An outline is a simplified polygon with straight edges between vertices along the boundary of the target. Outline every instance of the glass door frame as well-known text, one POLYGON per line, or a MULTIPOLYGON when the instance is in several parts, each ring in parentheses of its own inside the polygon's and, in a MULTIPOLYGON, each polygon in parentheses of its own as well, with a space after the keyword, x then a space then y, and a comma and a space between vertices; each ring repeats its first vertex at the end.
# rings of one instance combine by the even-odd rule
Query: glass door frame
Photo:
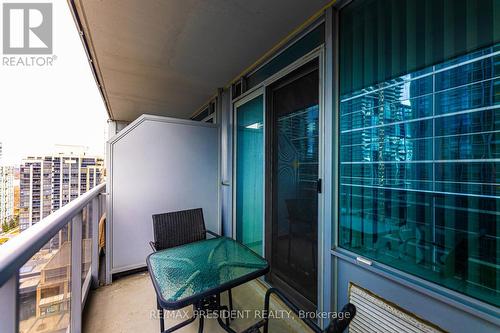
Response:
MULTIPOLYGON (((322 311, 323 285, 323 276, 324 272, 323 261, 324 250, 322 241, 324 232, 323 228, 324 222, 323 208, 324 192, 324 184, 321 184, 321 190, 317 194, 318 203, 317 212, 317 256, 316 260, 317 274, 317 288, 316 307, 300 293, 296 291, 290 286, 276 276, 277 280, 276 282, 277 286, 285 291, 307 311, 322 311)), ((324 156, 324 108, 323 83, 324 77, 323 72, 324 68, 323 63, 323 46, 314 51, 287 68, 287 71, 271 82, 266 88, 272 89, 273 85, 281 79, 287 80, 286 76, 300 70, 316 59, 318 68, 313 71, 318 71, 318 105, 319 109, 318 120, 318 135, 319 139, 318 154, 318 179, 324 180, 323 165, 325 161, 324 156)), ((272 233, 272 227, 274 215, 272 197, 274 193, 273 187, 273 166, 266 167, 266 185, 265 192, 269 193, 268 200, 265 207, 266 215, 266 220, 265 225, 268 238, 270 238, 272 233)), ((266 135, 267 139, 274 139, 273 128, 270 128, 269 124, 274 125, 274 115, 268 112, 265 119, 268 125, 268 129, 266 135)), ((266 160, 272 160, 274 155, 273 148, 274 144, 268 140, 266 143, 266 160)), ((294 78, 290 78, 290 83, 308 74, 299 74, 294 78)), ((266 252, 266 258, 270 261, 272 253, 266 252)), ((266 104, 270 102, 268 97, 266 104)), ((267 108, 271 111, 271 105, 267 108)), ((272 93, 269 90, 268 95, 272 93)))
MULTIPOLYGON (((237 130, 236 125, 237 117, 236 112, 238 107, 262 94, 264 102, 263 110, 264 114, 264 160, 264 173, 267 159, 266 146, 266 125, 267 121, 266 106, 266 93, 267 87, 309 62, 317 58, 319 63, 319 147, 318 178, 322 179, 322 191, 318 195, 318 253, 317 257, 318 281, 317 311, 330 311, 332 287, 337 284, 331 273, 331 229, 331 221, 325 221, 325 210, 331 210, 331 202, 335 194, 331 192, 331 180, 333 175, 325 175, 325 170, 331 170, 326 163, 332 163, 324 158, 333 155, 324 149, 332 146, 326 143, 325 138, 331 137, 331 125, 325 124, 325 118, 330 119, 332 117, 325 117, 325 111, 333 109, 325 103, 325 97, 329 95, 325 90, 332 88, 331 77, 326 70, 331 69, 331 64, 326 63, 325 53, 331 53, 326 49, 332 46, 323 44, 289 65, 232 101, 231 107, 233 130, 233 142, 232 203, 232 237, 236 239, 236 162, 237 154, 236 150, 237 130)), ((263 198, 264 202, 263 219, 263 250, 266 254, 266 209, 268 195, 266 195, 266 174, 264 174, 264 189, 263 198)), ((321 325, 328 321, 320 320, 321 325)), ((267 286, 268 283, 261 279, 267 286)), ((337 294, 332 296, 336 298, 337 294)))

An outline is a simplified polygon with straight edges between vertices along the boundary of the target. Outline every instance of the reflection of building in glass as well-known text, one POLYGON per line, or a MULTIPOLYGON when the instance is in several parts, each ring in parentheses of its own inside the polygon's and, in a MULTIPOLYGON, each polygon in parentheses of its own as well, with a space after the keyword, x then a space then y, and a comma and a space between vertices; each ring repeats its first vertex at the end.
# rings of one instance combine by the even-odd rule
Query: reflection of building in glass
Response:
POLYGON ((499 109, 495 97, 499 82, 494 70, 499 58, 492 55, 492 49, 487 49, 371 86, 341 99, 340 141, 341 211, 340 242, 342 246, 436 282, 443 283, 465 293, 474 284, 474 293, 482 293, 481 298, 489 298, 499 286, 497 239, 498 209, 500 205, 498 182, 498 155, 495 150, 495 139, 499 129, 495 127, 499 109))
POLYGON ((281 141, 279 147, 288 154, 289 161, 282 163, 284 167, 291 167, 291 174, 294 174, 293 180, 297 185, 298 191, 303 191, 308 196, 315 195, 317 190, 317 183, 318 175, 317 166, 319 146, 319 134, 318 130, 319 116, 319 107, 316 105, 279 117, 278 121, 279 137, 281 141))
POLYGON ((21 231, 26 229, 65 205, 103 181, 104 160, 101 158, 82 155, 64 154, 50 156, 40 157, 29 157, 23 161, 20 170, 20 193, 21 197, 20 208, 20 225, 21 231))

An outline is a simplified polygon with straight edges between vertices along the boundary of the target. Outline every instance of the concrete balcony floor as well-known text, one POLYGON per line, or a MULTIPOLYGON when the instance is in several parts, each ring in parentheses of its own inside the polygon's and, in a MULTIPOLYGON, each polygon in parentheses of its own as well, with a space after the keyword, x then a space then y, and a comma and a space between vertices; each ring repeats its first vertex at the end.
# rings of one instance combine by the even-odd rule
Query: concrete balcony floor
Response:
MULTIPOLYGON (((152 283, 147 271, 121 278, 115 281, 111 285, 98 288, 90 292, 83 318, 83 333, 123 333, 130 332, 159 333, 159 320, 155 317, 156 305, 156 298, 152 283)), ((265 289, 262 284, 255 281, 246 284, 233 289, 233 303, 235 310, 250 310, 251 315, 247 318, 238 318, 231 322, 231 327, 237 331, 241 331, 259 320, 254 317, 254 310, 263 310, 265 289)), ((269 331, 273 333, 282 332, 311 332, 301 321, 295 319, 271 319, 269 331)), ((203 332, 212 333, 225 332, 218 324, 216 319, 206 319, 203 332)), ((177 331, 178 333, 198 332, 198 320, 177 331)), ((279 310, 288 310, 283 304, 274 300, 271 304, 271 310, 278 310, 275 312, 280 314, 279 310)), ((166 329, 185 319, 169 318, 166 313, 166 329)), ((224 292, 222 302, 227 305, 227 293, 224 292)), ((183 309, 191 312, 192 306, 183 309)), ((172 318, 174 313, 170 313, 172 318)))

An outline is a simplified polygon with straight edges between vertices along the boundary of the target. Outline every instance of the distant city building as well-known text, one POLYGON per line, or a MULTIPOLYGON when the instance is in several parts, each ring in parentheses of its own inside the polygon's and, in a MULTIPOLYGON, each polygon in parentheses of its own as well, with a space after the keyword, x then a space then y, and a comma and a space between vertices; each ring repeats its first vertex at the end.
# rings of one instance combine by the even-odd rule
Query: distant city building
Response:
MULTIPOLYGON (((41 270, 40 280, 36 290, 36 317, 42 319, 35 324, 44 324, 44 319, 58 322, 70 309, 70 286, 71 264, 71 242, 65 241, 59 249, 41 270)), ((91 239, 82 239, 82 282, 85 278, 85 274, 90 269, 91 253, 91 239)))
POLYGON ((14 216, 14 180, 15 168, 8 166, 0 166, 0 225, 8 224, 14 216))
MULTIPOLYGON (((104 173, 104 161, 101 157, 87 156, 83 147, 75 146, 57 146, 58 153, 46 156, 29 157, 24 160, 19 169, 20 189, 20 230, 23 231, 103 181, 104 173)), ((21 306, 21 310, 19 314, 21 320, 20 331, 27 332, 40 332, 49 327, 56 331, 63 330, 64 322, 63 317, 68 315, 70 304, 70 267, 71 258, 70 227, 66 226, 56 235, 20 269, 19 285, 19 299, 21 306)), ((89 229, 84 227, 82 231, 83 235, 82 248, 82 280, 90 269, 90 242, 89 229)), ((83 219, 87 220, 86 216, 87 212, 83 211, 83 219)))
POLYGON ((15 167, 14 172, 14 217, 18 222, 19 218, 19 214, 20 198, 20 184, 19 171, 19 167, 15 167))
POLYGON ((60 153, 48 156, 29 157, 23 160, 20 169, 20 226, 21 232, 41 220, 103 181, 104 160, 99 157, 86 156, 84 150, 76 146, 57 146, 60 153))

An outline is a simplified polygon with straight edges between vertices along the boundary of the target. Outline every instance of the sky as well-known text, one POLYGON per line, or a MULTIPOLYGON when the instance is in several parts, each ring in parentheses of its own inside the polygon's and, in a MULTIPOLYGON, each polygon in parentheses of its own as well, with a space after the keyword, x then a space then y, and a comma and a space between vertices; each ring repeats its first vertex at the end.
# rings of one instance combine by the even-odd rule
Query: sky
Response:
MULTIPOLYGON (((66 0, 53 0, 53 54, 57 57, 52 66, 36 67, 9 67, 0 62, 0 141, 3 147, 3 157, 1 163, 5 165, 18 165, 24 157, 31 155, 40 155, 53 152, 56 144, 80 145, 88 147, 89 154, 104 155, 104 149, 108 115, 93 76, 81 41, 66 0)), ((1 46, 2 33, 0 31, 0 57, 4 56, 1 46)), ((49 1, 25 0, 19 2, 51 2, 49 1)), ((16 0, 8 0, 9 4, 16 0)), ((0 24, 3 19, 0 14, 0 24)))

